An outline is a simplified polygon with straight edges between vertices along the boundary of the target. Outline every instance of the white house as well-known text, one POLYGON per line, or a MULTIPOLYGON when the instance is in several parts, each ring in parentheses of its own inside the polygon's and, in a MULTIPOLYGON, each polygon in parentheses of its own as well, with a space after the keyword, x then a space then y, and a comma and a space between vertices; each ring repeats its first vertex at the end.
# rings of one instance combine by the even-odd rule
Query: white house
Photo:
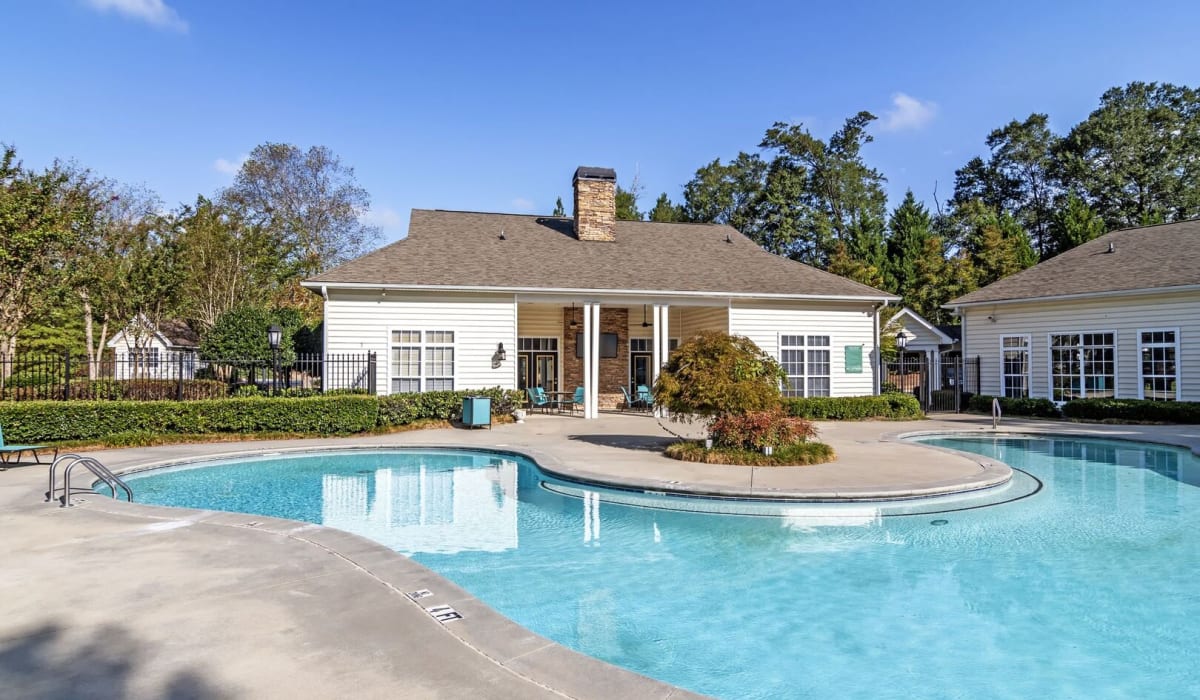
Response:
POLYGON ((585 390, 585 417, 594 417, 600 405, 616 405, 624 388, 651 384, 673 346, 706 329, 747 336, 782 363, 789 375, 788 394, 800 396, 873 394, 878 391, 878 312, 894 296, 767 252, 727 225, 616 221, 614 170, 582 167, 574 173, 574 218, 434 210, 413 210, 408 237, 306 281, 305 286, 323 295, 326 353, 378 352, 379 393, 492 387, 517 388, 540 386, 549 391, 585 390))
POLYGON ((902 344, 893 373, 884 380, 897 384, 898 390, 906 392, 918 390, 919 398, 928 406, 932 407, 932 390, 960 388, 968 391, 974 386, 961 386, 961 380, 964 370, 961 358, 960 327, 955 325, 935 325, 910 308, 905 307, 899 310, 887 323, 887 329, 896 335, 898 348, 902 344), (929 378, 929 386, 912 386, 912 372, 915 368, 921 368, 919 376, 927 374, 929 378))
POLYGON ((1106 397, 1200 401, 1200 219, 1184 222, 1115 231, 948 303, 962 319, 964 356, 980 356, 981 390, 984 394, 1011 397, 1045 397, 1057 402, 1084 397, 1106 397))
POLYGON ((199 335, 183 321, 173 320, 164 321, 156 328, 149 328, 149 323, 143 320, 136 320, 116 334, 105 344, 112 352, 112 379, 123 380, 135 378, 144 379, 177 379, 182 375, 182 379, 193 379, 198 363, 199 335))

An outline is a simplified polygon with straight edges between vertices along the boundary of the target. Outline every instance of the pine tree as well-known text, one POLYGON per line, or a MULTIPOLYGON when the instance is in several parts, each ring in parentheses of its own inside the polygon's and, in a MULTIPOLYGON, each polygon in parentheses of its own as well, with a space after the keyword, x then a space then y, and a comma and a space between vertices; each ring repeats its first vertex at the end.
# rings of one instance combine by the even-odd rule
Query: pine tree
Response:
POLYGON ((1082 199, 1072 192, 1067 198, 1062 208, 1055 214, 1051 228, 1055 254, 1063 252, 1102 235, 1108 231, 1103 219, 1082 199))
POLYGON ((877 288, 881 287, 883 283, 883 275, 878 267, 853 254, 844 242, 838 241, 830 255, 828 267, 828 272, 877 288))
MULTIPOLYGON (((912 306, 909 299, 916 277, 916 266, 927 253, 927 242, 934 237, 932 217, 924 206, 916 201, 913 192, 908 190, 903 201, 893 212, 889 220, 884 277, 885 289, 904 297, 907 305, 912 306)), ((937 257, 942 258, 941 246, 939 242, 937 257)))
POLYGON ((566 215, 564 205, 561 197, 557 197, 555 207, 552 213, 552 216, 557 217, 565 217, 566 215))
POLYGON ((672 203, 665 192, 660 195, 655 204, 648 214, 648 220, 658 222, 676 222, 684 220, 682 207, 672 203))

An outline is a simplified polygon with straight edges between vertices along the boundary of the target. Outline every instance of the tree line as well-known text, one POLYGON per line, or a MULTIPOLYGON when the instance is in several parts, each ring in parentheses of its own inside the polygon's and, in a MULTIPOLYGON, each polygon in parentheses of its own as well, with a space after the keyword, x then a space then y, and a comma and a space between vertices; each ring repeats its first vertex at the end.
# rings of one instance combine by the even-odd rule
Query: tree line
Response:
POLYGON ((756 150, 705 163, 683 187, 683 202, 674 204, 664 192, 647 212, 638 211, 639 185, 617 189, 617 218, 635 220, 729 223, 767 250, 900 295, 904 303, 935 323, 949 322, 943 303, 1115 229, 1178 221, 1200 216, 1200 94, 1193 88, 1168 84, 1135 82, 1105 91, 1097 109, 1063 135, 1052 132, 1047 114, 1038 112, 995 128, 985 139, 987 154, 972 158, 956 171, 952 194, 943 203, 934 191, 934 211, 919 202, 910 189, 896 207, 888 212, 883 174, 868 164, 862 152, 873 141, 869 129, 876 116, 866 111, 851 116, 827 140, 817 137, 801 124, 778 122, 767 129, 756 150))
POLYGON ((30 350, 85 351, 93 374, 108 340, 121 330, 132 347, 141 346, 164 319, 181 319, 203 335, 234 309, 294 309, 283 315, 296 327, 302 317, 320 318, 319 301, 299 286, 300 280, 365 252, 379 239, 379 230, 360 221, 370 202, 368 192, 357 183, 353 171, 326 147, 300 148, 289 144, 265 143, 252 150, 229 187, 168 211, 153 191, 112 181, 74 163, 57 161, 42 170, 24 166, 11 146, 4 147, 0 168, 0 355, 13 356, 20 340, 30 350))

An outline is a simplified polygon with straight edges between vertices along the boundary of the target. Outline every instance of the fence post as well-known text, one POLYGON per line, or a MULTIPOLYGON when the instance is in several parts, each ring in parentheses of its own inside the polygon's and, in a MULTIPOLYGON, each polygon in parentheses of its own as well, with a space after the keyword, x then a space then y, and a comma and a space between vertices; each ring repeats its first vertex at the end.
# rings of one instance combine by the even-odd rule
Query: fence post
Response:
POLYGON ((377 394, 376 377, 377 372, 376 357, 376 353, 373 351, 368 353, 368 390, 371 395, 377 394))
POLYGON ((176 351, 177 365, 177 401, 182 401, 184 397, 183 393, 184 385, 183 372, 184 374, 184 358, 182 352, 176 351))
POLYGON ((63 399, 65 401, 70 399, 70 379, 71 371, 70 352, 68 351, 64 353, 64 376, 63 399))

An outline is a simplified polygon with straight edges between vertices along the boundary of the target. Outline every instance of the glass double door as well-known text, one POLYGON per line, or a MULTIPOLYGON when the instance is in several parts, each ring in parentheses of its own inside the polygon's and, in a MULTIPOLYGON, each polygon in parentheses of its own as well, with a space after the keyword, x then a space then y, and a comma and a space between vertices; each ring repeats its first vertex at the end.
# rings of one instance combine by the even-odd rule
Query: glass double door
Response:
POLYGON ((558 353, 530 351, 532 352, 520 352, 518 359, 518 388, 522 390, 531 387, 541 386, 547 392, 558 391, 558 353))
POLYGON ((642 386, 649 386, 651 377, 652 353, 633 352, 630 356, 630 387, 631 393, 636 391, 637 387, 642 386))

